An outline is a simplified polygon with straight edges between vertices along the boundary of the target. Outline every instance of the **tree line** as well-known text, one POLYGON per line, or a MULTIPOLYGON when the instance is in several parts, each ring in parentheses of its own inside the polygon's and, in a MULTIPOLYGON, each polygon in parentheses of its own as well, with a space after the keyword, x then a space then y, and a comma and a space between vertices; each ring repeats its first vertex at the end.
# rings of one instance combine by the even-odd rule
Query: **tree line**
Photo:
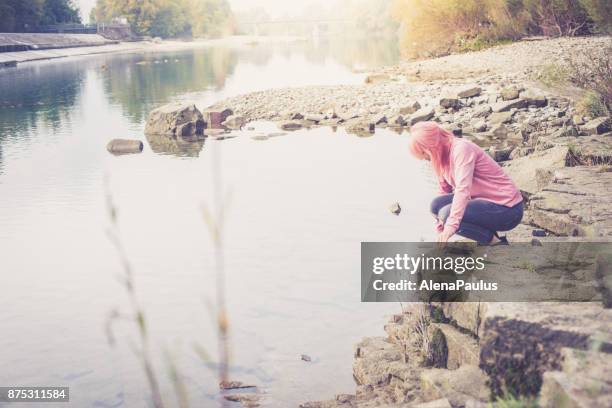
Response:
POLYGON ((97 0, 96 6, 92 11, 90 17, 91 22, 103 23, 115 21, 119 19, 126 19, 136 34, 167 38, 172 37, 217 37, 234 32, 233 16, 227 0, 97 0))
POLYGON ((515 40, 525 36, 541 35, 552 36, 572 36, 612 32, 612 0, 393 0, 392 14, 401 24, 402 28, 401 32, 402 48, 408 57, 426 57, 446 54, 454 51, 475 50, 501 42, 515 40))
POLYGON ((80 23, 81 19, 79 13, 78 7, 76 7, 72 0, 0 0, 0 32, 25 32, 34 30, 38 27, 48 25, 52 25, 64 23, 80 23))

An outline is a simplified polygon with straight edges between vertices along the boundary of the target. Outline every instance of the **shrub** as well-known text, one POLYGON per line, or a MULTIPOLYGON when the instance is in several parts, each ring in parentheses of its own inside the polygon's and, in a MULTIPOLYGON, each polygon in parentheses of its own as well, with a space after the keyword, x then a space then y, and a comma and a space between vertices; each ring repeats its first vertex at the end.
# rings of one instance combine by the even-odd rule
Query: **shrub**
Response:
POLYGON ((580 115, 584 116, 588 116, 593 118, 608 115, 609 111, 601 95, 594 91, 588 90, 584 95, 577 103, 577 111, 580 115))
POLYGON ((392 14, 401 24, 401 42, 404 53, 410 57, 434 56, 447 54, 453 51, 476 50, 510 40, 515 40, 527 35, 572 36, 612 30, 612 2, 608 0, 394 0, 392 14))
POLYGON ((608 114, 612 111, 612 59, 610 56, 612 52, 612 45, 607 47, 600 52, 584 53, 586 52, 579 53, 570 61, 569 68, 569 79, 574 85, 592 92, 585 94, 584 106, 603 115, 608 114))

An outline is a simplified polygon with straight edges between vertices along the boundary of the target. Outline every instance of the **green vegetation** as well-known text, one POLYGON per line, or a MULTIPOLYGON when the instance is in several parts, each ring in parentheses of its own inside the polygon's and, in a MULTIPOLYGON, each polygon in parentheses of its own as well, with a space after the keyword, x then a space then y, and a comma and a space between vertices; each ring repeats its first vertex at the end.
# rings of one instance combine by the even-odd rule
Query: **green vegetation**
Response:
POLYGON ((410 57, 424 57, 442 55, 452 52, 475 50, 532 35, 561 36, 572 36, 612 31, 612 5, 609 0, 394 0, 392 14, 402 25, 402 47, 405 54, 410 57))
POLYGON ((608 114, 608 109, 601 95, 594 91, 588 90, 584 95, 577 103, 577 112, 582 115, 594 118, 596 117, 605 116, 608 114))
POLYGON ((578 50, 571 60, 565 65, 553 63, 542 66, 535 75, 535 79, 550 87, 561 87, 569 85, 573 85, 586 91, 577 104, 577 113, 590 117, 608 116, 612 110, 612 73, 612 61, 610 57, 612 53, 612 46, 609 46, 597 53, 589 53, 578 50))
POLYGON ((134 32, 140 35, 147 35, 166 38, 171 37, 217 37, 233 32, 234 28, 233 17, 227 0, 97 0, 96 6, 92 11, 90 17, 91 22, 108 23, 120 19, 126 19, 134 32))
POLYGON ((72 0, 0 0, 0 32, 25 32, 35 30, 38 26, 66 23, 81 23, 78 9, 74 4, 72 0))
POLYGON ((536 400, 529 398, 517 398, 511 395, 512 394, 508 394, 500 397, 495 401, 495 405, 490 404, 491 407, 502 408, 539 408, 536 400))
POLYGON ((569 80, 569 75, 568 68, 556 63, 550 63, 552 64, 547 64, 541 67, 535 76, 535 79, 550 87, 555 87, 567 84, 569 80))
POLYGON ((579 52, 576 58, 572 59, 569 64, 569 81, 573 84, 588 91, 580 102, 579 107, 585 115, 593 117, 608 115, 612 110, 612 75, 612 60, 610 56, 612 52, 612 46, 608 46, 599 53, 591 53, 579 52))

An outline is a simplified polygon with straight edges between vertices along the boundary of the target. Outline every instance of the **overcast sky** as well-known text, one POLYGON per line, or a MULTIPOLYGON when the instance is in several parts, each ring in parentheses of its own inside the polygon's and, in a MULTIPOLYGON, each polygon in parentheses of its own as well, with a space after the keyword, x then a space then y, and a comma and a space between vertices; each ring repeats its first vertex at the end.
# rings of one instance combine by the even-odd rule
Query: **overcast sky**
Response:
MULTIPOLYGON (((238 11, 243 11, 258 7, 264 8, 268 13, 272 17, 284 15, 291 15, 298 14, 306 7, 310 4, 319 4, 323 3, 323 0, 302 0, 298 1, 278 0, 229 0, 230 3, 233 10, 238 11)), ((87 20, 91 9, 92 9, 95 4, 96 0, 75 0, 81 9, 81 13, 84 19, 87 20)))

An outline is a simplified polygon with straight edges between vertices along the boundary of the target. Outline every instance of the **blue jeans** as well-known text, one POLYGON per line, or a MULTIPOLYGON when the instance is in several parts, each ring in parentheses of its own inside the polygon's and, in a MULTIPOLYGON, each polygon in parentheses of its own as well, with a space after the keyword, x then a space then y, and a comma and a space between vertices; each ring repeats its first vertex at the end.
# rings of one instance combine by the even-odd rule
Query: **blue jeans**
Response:
MULTIPOLYGON (((483 199, 474 199, 469 201, 458 229, 456 233, 462 236, 476 241, 480 243, 489 243, 497 231, 508 231, 514 228, 521 222, 523 215, 523 202, 519 203, 512 207, 503 206, 483 199)), ((443 223, 445 223, 450 214, 451 206, 454 194, 446 194, 436 197, 431 204, 431 211, 434 216, 443 223)))

